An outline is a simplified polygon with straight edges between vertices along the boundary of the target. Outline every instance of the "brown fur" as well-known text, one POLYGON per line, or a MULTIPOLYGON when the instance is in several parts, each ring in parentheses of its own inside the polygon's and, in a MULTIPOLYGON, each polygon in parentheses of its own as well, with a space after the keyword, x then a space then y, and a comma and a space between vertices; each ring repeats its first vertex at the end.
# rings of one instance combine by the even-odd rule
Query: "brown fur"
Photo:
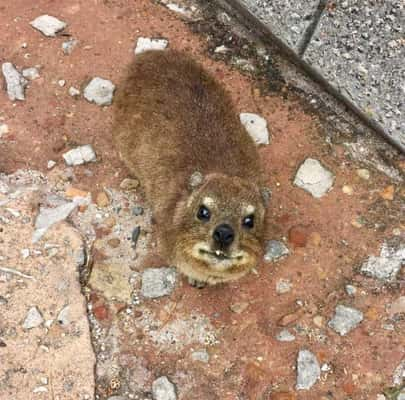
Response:
POLYGON ((265 211, 260 192, 262 177, 258 154, 254 143, 241 124, 236 111, 229 96, 215 79, 185 54, 172 50, 147 52, 137 56, 135 62, 129 66, 126 79, 118 89, 115 100, 116 119, 114 129, 115 141, 121 156, 133 174, 140 180, 152 208, 159 232, 159 241, 164 257, 178 267, 181 272, 198 281, 216 283, 239 278, 255 266, 261 253, 264 215, 265 211), (229 251, 230 256, 244 250, 243 256, 220 263, 210 254, 204 255, 193 247, 199 242, 212 248, 212 233, 218 223, 230 223, 236 232, 236 238, 229 251), (196 218, 197 210, 205 197, 210 197, 213 201, 211 208, 212 216, 210 222, 202 222, 196 218), (248 231, 240 225, 247 205, 255 206, 255 227, 248 231), (197 188, 190 188, 189 179, 197 170, 205 178, 197 188))

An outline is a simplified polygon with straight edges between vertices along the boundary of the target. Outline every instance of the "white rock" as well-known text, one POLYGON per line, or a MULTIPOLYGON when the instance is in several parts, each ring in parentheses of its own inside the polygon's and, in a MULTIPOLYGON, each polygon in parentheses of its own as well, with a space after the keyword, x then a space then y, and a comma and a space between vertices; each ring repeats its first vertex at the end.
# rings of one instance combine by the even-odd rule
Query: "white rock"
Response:
POLYGON ((13 101, 16 100, 25 100, 25 96, 24 92, 27 84, 27 80, 20 74, 13 64, 9 62, 2 63, 2 72, 6 82, 7 92, 9 99, 13 101))
POLYGON ((381 249, 380 256, 371 256, 361 265, 361 274, 383 281, 390 281, 395 280, 402 266, 405 262, 405 246, 402 244, 396 247, 390 246, 386 243, 384 243, 381 249))
POLYGON ((393 384, 394 386, 398 386, 402 384, 405 380, 405 357, 396 368, 393 375, 393 384))
POLYGON ((58 84, 60 87, 64 87, 66 83, 66 81, 64 80, 58 80, 58 84))
POLYGON ((70 87, 68 91, 69 95, 73 97, 76 97, 80 95, 80 90, 78 90, 78 89, 74 87, 70 87))
POLYGON ((358 326, 358 325, 363 319, 363 313, 359 310, 341 305, 338 305, 335 310, 335 314, 331 320, 329 321, 328 326, 338 333, 342 336, 346 335, 349 332, 353 329, 358 326))
POLYGON ((9 131, 8 125, 6 124, 0 124, 0 139, 5 133, 6 135, 9 131))
POLYGON ((220 45, 222 46, 219 46, 214 49, 214 53, 221 54, 225 54, 230 51, 230 49, 224 45, 220 45))
POLYGON ((349 284, 345 286, 345 290, 348 295, 350 296, 354 296, 356 294, 357 290, 358 289, 354 286, 349 284))
POLYGON ((89 83, 84 90, 84 96, 89 102, 93 102, 99 106, 103 106, 110 105, 112 102, 115 86, 112 82, 99 77, 94 77, 89 83))
POLYGON ((156 39, 141 37, 139 38, 138 38, 136 46, 134 51, 136 55, 148 51, 152 50, 155 51, 160 51, 165 49, 168 45, 168 40, 164 39, 156 39))
POLYGON ((39 387, 35 387, 33 390, 33 393, 44 393, 48 392, 48 389, 44 386, 37 386, 39 387))
POLYGON ((23 249, 20 252, 22 258, 25 259, 29 257, 30 255, 30 250, 27 248, 23 249))
POLYGON ((289 254, 289 250, 288 248, 283 242, 275 240, 271 240, 266 243, 264 258, 265 261, 269 262, 273 262, 278 260, 283 257, 288 255, 289 254))
POLYGON ((162 376, 155 380, 152 384, 152 394, 153 400, 176 400, 177 398, 174 385, 169 380, 166 376, 162 376))
POLYGON ((288 331, 287 329, 283 329, 277 334, 276 338, 278 341, 285 342, 290 342, 295 340, 295 336, 288 331))
POLYGON ((178 5, 174 3, 170 3, 166 4, 166 6, 168 9, 172 11, 186 16, 190 16, 190 15, 189 11, 185 8, 178 5))
POLYGON ((56 33, 64 29, 67 25, 66 23, 52 16, 46 15, 42 15, 30 22, 31 26, 38 30, 46 36, 51 37, 55 37, 56 33))
POLYGON ((264 144, 269 144, 269 135, 267 127, 267 121, 263 118, 256 114, 250 113, 240 113, 240 120, 242 124, 245 128, 248 133, 253 139, 257 145, 264 144))
POLYGON ((67 218, 74 209, 79 205, 79 201, 73 201, 61 205, 55 208, 45 208, 41 207, 35 223, 35 230, 33 236, 32 242, 35 243, 41 239, 41 238, 52 225, 67 218))
POLYGON ((57 320, 59 324, 63 326, 67 326, 70 322, 69 317, 70 308, 69 306, 65 306, 59 313, 57 317, 57 320))
POLYGON ((29 310, 22 326, 23 326, 24 329, 31 329, 40 326, 43 322, 44 321, 41 314, 37 308, 38 307, 33 307, 29 309, 29 310))
POLYGON ((73 149, 63 154, 63 157, 67 165, 74 166, 81 165, 88 162, 96 162, 96 155, 91 145, 84 145, 73 149))
POLYGON ((320 367, 318 362, 314 354, 307 350, 300 350, 298 355, 297 362, 297 377, 296 390, 307 390, 311 388, 316 382, 320 377, 320 367))
POLYGON ((29 80, 34 80, 40 77, 39 71, 37 68, 33 67, 29 67, 22 70, 22 75, 29 80))
POLYGON ((331 188, 333 184, 334 179, 334 175, 329 171, 321 165, 319 161, 311 158, 307 158, 301 165, 298 170, 294 180, 294 184, 299 187, 307 191, 316 198, 320 198, 328 192, 331 188))
POLYGON ((49 160, 47 163, 47 169, 49 170, 53 168, 56 164, 57 163, 53 160, 49 160))

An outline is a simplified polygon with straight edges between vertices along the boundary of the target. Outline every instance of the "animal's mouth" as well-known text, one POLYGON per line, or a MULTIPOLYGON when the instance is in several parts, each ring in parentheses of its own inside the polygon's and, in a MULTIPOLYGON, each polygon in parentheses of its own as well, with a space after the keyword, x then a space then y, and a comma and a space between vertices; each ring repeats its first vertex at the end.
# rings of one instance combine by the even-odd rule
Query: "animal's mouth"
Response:
POLYGON ((200 254, 212 256, 213 257, 220 261, 229 260, 239 260, 243 257, 241 256, 231 256, 225 253, 221 250, 210 251, 203 249, 200 248, 199 251, 200 254))

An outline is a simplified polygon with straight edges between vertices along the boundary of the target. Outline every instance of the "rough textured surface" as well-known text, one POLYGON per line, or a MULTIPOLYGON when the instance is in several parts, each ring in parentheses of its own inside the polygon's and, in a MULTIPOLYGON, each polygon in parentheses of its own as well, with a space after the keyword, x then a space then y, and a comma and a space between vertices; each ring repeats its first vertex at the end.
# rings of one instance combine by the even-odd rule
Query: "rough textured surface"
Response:
POLYGON ((96 104, 100 106, 106 106, 111 104, 112 102, 115 86, 111 81, 98 77, 94 77, 85 88, 83 94, 86 99, 90 102, 94 102, 96 104))
POLYGON ((335 313, 332 319, 329 321, 328 326, 338 333, 342 336, 346 335, 348 333, 359 325, 359 324, 363 319, 363 313, 359 310, 341 305, 338 305, 335 310, 335 313))
POLYGON ((162 376, 154 381, 152 385, 152 388, 153 400, 176 400, 177 398, 174 385, 172 384, 166 376, 162 376))
POLYGON ((265 261, 270 262, 276 261, 281 258, 288 255, 289 254, 289 250, 288 248, 283 242, 275 240, 271 240, 266 243, 264 258, 265 261))
POLYGON ((303 35, 311 22, 318 5, 318 0, 296 1, 270 0, 242 0, 241 2, 264 23, 270 28, 272 32, 285 42, 289 46, 297 51, 303 35))
POLYGON ((149 38, 141 37, 139 38, 138 38, 134 52, 136 53, 134 54, 139 54, 143 52, 152 50, 155 51, 164 50, 168 45, 168 41, 165 39, 161 39, 149 38))
POLYGON ((404 61, 405 55, 404 37, 405 17, 405 8, 402 0, 394 0, 386 2, 376 2, 369 0, 358 0, 337 3, 336 7, 328 7, 322 16, 316 32, 305 54, 305 59, 320 70, 321 74, 347 97, 360 107, 368 115, 382 124, 386 131, 405 146, 405 103, 403 99, 405 95, 404 61))
POLYGON ((19 73, 12 63, 7 62, 2 64, 2 72, 5 80, 7 92, 9 99, 13 101, 16 100, 25 100, 25 87, 27 83, 26 79, 19 73))
POLYGON ((48 15, 43 15, 36 18, 30 22, 31 26, 38 30, 46 36, 53 37, 60 31, 64 29, 67 25, 66 23, 52 16, 48 15))
POLYGON ((141 292, 144 297, 149 298, 156 298, 168 295, 173 291, 176 281, 176 271, 172 268, 151 268, 146 270, 145 270, 142 276, 142 285, 141 292))
POLYGON ((63 157, 67 165, 75 166, 90 162, 96 162, 96 155, 94 150, 91 145, 84 145, 73 149, 63 154, 63 157))
MULTIPOLYGON (((40 398, 46 400, 60 398, 72 400, 94 399, 95 385, 93 371, 95 359, 90 341, 89 324, 87 318, 85 301, 80 288, 78 272, 78 254, 83 251, 83 242, 77 231, 65 223, 59 223, 49 230, 41 242, 32 245, 33 226, 31 222, 35 217, 32 205, 38 190, 38 183, 43 182, 39 174, 33 175, 35 182, 31 182, 30 172, 21 173, 14 178, 0 177, 0 183, 6 184, 9 189, 7 194, 0 194, 0 202, 8 200, 7 207, 13 210, 15 215, 7 224, 7 234, 0 233, 0 292, 7 302, 6 306, 1 305, 0 345, 0 398, 7 399, 23 400, 40 398), (30 250, 28 257, 20 257, 21 248, 30 250), (16 186, 11 182, 23 182, 16 186), (10 272, 5 272, 6 265, 10 272)), ((7 211, 0 206, 0 225, 3 229, 5 222, 3 218, 7 211)))
POLYGON ((311 158, 307 158, 301 165, 298 170, 294 180, 294 184, 312 194, 313 197, 319 198, 326 194, 332 187, 334 179, 333 174, 324 167, 322 165, 319 161, 311 158))
POLYGON ((320 377, 320 367, 316 357, 313 353, 308 350, 300 350, 298 354, 297 363, 297 377, 296 390, 307 390, 311 388, 317 381, 320 377))
POLYGON ((361 273, 367 276, 384 281, 390 281, 395 280, 402 266, 405 262, 405 246, 402 242, 395 246, 384 243, 381 249, 380 256, 371 256, 361 265, 361 273))

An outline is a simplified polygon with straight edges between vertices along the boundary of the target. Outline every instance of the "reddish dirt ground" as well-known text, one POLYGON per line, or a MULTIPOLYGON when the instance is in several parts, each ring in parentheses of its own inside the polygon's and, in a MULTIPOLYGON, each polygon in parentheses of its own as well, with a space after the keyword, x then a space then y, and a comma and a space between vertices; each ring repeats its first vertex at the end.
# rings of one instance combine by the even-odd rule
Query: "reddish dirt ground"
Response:
MULTIPOLYGON (((132 338, 120 336, 120 350, 123 356, 141 356, 154 375, 174 376, 182 371, 197 383, 181 399, 372 399, 392 382, 393 371, 405 354, 404 319, 397 320, 393 331, 384 329, 383 325, 390 322, 386 307, 401 294, 397 286, 385 286, 357 274, 355 270, 368 255, 378 255, 383 239, 391 236, 394 228, 405 231, 399 208, 404 199, 404 190, 376 171, 371 170, 371 179, 366 181, 357 176, 356 169, 362 167, 348 157, 343 146, 326 144, 317 115, 309 114, 292 94, 278 93, 262 96, 253 78, 244 75, 221 62, 211 60, 207 55, 205 38, 193 33, 177 15, 150 1, 35 1, 18 0, 0 7, 0 60, 13 62, 18 68, 41 65, 40 78, 30 83, 24 102, 11 103, 3 90, 0 94, 0 116, 8 124, 10 132, 0 141, 0 171, 10 173, 20 168, 36 169, 47 173, 47 161, 52 159, 62 164, 62 153, 79 144, 93 144, 98 156, 98 163, 75 168, 73 186, 95 192, 106 186, 118 188, 118 184, 128 174, 113 148, 111 131, 112 109, 98 107, 82 99, 74 100, 68 93, 69 86, 82 87, 90 77, 99 76, 119 84, 125 67, 133 57, 134 43, 139 36, 168 38, 171 48, 182 49, 190 53, 223 82, 241 112, 257 112, 267 119, 271 135, 271 144, 260 149, 273 196, 268 219, 268 238, 285 238, 292 227, 301 227, 306 244, 299 248, 293 239, 288 244, 292 253, 281 262, 259 266, 258 276, 252 275, 232 284, 195 290, 183 281, 171 296, 151 305, 157 309, 174 303, 176 313, 205 315, 221 335, 219 343, 209 349, 211 360, 209 364, 193 364, 186 355, 190 350, 183 350, 174 354, 157 354, 153 347, 134 348, 132 338), (317 158, 336 175, 333 190, 321 199, 316 199, 292 184, 298 166, 307 157, 317 158), (321 363, 328 363, 333 369, 308 391, 295 391, 296 373, 294 369, 298 350, 303 348, 311 350, 321 363), (29 21, 42 14, 53 15, 69 23, 66 32, 81 41, 69 56, 62 53, 61 44, 68 37, 46 38, 29 25, 29 21), (326 326, 337 304, 350 305, 362 311, 365 317, 361 325, 342 338, 326 326), (294 342, 279 342, 274 338, 280 329, 280 319, 292 313, 288 327, 299 332, 294 342), (278 295, 274 287, 280 278, 290 279, 294 287, 289 293, 278 295), (394 200, 384 200, 379 193, 389 185, 395 185, 394 200), (349 281, 359 287, 356 296, 349 297, 343 288, 349 281), (239 314, 231 311, 230 304, 247 303, 247 308, 239 314), (342 192, 342 185, 350 185, 354 190, 350 196, 342 192), (314 323, 314 316, 322 316, 320 327, 314 323), (59 79, 67 80, 63 88, 56 83, 59 79), (362 226, 353 222, 361 218, 362 226)), ((108 392, 101 381, 99 389, 101 395, 108 392)))

